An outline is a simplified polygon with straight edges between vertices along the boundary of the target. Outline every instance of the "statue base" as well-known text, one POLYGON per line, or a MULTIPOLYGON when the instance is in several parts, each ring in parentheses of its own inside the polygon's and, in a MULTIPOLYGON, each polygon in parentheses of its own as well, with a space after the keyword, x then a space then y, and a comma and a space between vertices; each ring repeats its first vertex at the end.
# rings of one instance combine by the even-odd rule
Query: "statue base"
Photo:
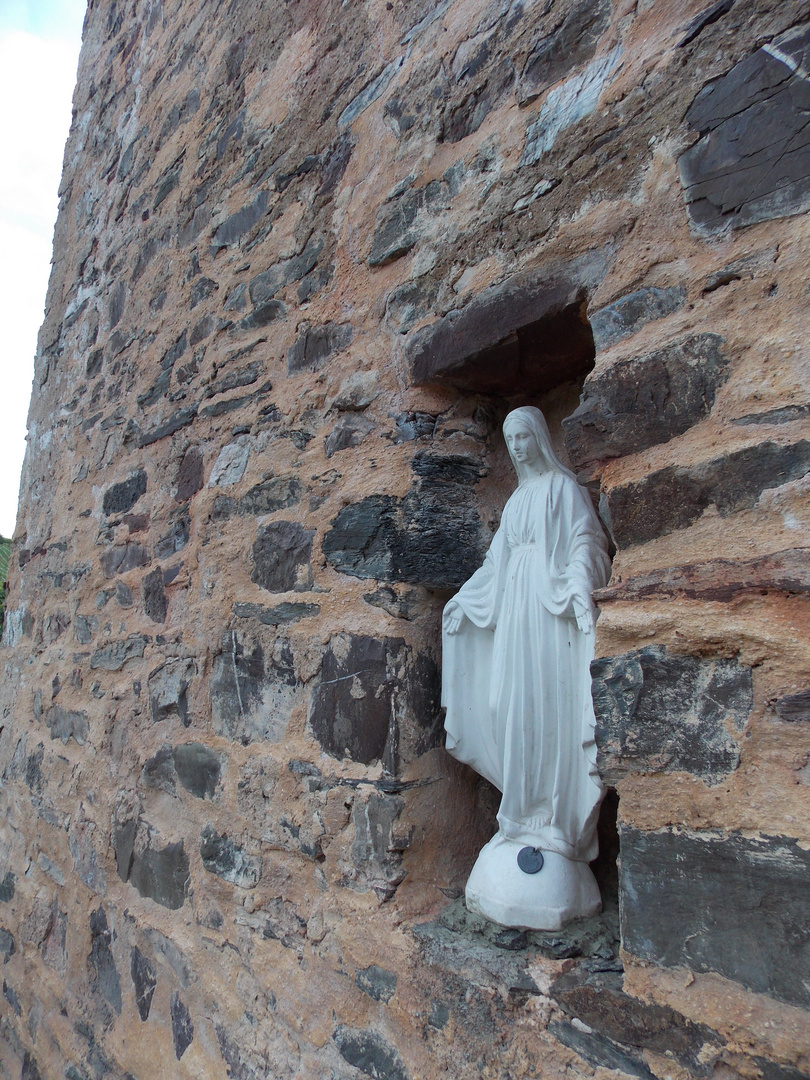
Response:
POLYGON ((480 852, 467 883, 465 897, 467 909, 505 927, 547 930, 558 930, 574 919, 589 917, 601 912, 601 899, 597 882, 587 863, 572 861, 555 852, 543 851, 543 867, 536 873, 525 873, 518 865, 518 854, 526 845, 507 838, 499 832, 480 852))

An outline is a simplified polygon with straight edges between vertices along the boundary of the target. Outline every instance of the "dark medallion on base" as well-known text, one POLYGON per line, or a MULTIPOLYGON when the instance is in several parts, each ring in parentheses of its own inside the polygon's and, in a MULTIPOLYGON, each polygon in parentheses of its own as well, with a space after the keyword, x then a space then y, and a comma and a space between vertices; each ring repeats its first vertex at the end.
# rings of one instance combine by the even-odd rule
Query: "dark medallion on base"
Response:
POLYGON ((544 864, 544 857, 541 849, 527 846, 522 848, 518 854, 517 859, 518 866, 525 874, 536 874, 541 870, 544 864))

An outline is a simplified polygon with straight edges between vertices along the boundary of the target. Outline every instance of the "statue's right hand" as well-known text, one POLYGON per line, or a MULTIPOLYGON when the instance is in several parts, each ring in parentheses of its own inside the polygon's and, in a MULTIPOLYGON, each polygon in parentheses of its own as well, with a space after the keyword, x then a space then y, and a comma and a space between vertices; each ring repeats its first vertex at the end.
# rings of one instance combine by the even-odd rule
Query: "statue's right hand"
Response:
POLYGON ((451 602, 446 607, 444 611, 443 620, 444 628, 447 634, 453 635, 459 632, 465 617, 464 613, 459 605, 451 602))

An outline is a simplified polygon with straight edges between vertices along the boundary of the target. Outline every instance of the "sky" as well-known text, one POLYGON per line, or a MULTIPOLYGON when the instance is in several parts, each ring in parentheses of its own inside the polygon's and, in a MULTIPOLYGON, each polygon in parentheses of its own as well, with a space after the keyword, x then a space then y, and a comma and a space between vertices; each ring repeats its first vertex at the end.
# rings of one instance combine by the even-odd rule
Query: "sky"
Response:
POLYGON ((64 147, 68 133, 86 0, 0 0, 0 254, 0 358, 0 461, 0 534, 7 537, 14 532, 37 335, 44 313, 64 147))

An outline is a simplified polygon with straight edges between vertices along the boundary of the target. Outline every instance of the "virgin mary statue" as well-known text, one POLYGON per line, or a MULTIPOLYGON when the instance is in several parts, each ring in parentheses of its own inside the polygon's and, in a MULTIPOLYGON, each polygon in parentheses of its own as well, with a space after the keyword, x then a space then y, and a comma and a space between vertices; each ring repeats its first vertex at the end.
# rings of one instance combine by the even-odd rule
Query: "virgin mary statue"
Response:
POLYGON ((597 855, 596 823, 603 790, 596 769, 590 663, 594 653, 594 589, 604 586, 610 573, 605 536, 589 497, 554 452, 545 420, 538 408, 523 407, 509 413, 502 428, 519 483, 506 504, 498 530, 483 564, 445 607, 443 618, 443 699, 448 752, 483 775, 502 792, 496 836, 482 849, 466 887, 467 907, 505 925, 557 930, 570 919, 595 914, 601 907, 598 886, 587 864, 597 855))

